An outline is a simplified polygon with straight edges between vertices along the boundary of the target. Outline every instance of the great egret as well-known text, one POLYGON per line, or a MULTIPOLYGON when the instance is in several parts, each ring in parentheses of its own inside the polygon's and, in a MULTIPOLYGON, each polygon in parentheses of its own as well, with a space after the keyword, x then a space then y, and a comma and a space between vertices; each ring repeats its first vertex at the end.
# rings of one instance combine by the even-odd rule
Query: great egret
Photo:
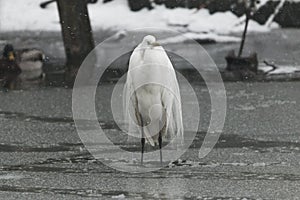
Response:
POLYGON ((141 43, 135 48, 130 58, 126 83, 124 89, 125 118, 128 123, 129 127, 128 126, 129 135, 136 137, 141 138, 141 164, 143 164, 143 158, 145 142, 147 142, 153 146, 159 145, 160 153, 160 162, 162 165, 162 137, 172 139, 175 137, 173 136, 183 138, 183 128, 181 102, 179 87, 174 68, 167 54, 162 46, 157 42, 155 37, 151 35, 147 35, 143 39, 141 43), (139 134, 138 136, 133 134, 139 134))

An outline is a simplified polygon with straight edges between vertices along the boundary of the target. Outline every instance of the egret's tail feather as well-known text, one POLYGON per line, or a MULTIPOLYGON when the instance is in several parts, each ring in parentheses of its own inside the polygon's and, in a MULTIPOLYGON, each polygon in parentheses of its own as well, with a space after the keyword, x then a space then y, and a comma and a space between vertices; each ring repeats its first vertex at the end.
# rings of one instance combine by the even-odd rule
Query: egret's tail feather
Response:
POLYGON ((144 132, 145 136, 147 142, 150 143, 151 146, 155 146, 155 143, 152 137, 149 133, 149 130, 146 128, 144 128, 144 132))
POLYGON ((155 144, 152 138, 150 137, 151 138, 147 137, 146 136, 146 140, 151 146, 155 146, 155 144))

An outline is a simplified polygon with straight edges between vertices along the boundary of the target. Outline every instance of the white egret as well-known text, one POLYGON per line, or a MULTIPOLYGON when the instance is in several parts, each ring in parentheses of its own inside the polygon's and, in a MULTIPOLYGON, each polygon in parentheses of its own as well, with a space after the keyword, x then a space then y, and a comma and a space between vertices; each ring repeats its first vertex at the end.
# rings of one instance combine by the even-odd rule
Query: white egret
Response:
POLYGON ((134 50, 130 58, 126 83, 124 89, 124 105, 125 118, 128 123, 129 127, 128 126, 129 135, 136 133, 141 135, 135 137, 141 138, 141 162, 143 165, 143 158, 145 142, 147 142, 153 146, 159 145, 160 153, 160 161, 162 165, 162 138, 172 139, 176 136, 177 137, 183 138, 183 129, 181 103, 179 87, 174 68, 167 54, 162 46, 160 46, 155 37, 151 35, 146 35, 142 41, 134 50))

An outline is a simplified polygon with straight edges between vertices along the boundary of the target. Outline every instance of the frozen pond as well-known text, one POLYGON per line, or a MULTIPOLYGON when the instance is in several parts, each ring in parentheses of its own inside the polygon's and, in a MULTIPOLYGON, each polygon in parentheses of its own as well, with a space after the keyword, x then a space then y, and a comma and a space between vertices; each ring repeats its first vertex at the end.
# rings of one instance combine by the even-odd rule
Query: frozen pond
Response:
MULTIPOLYGON (((158 199, 270 199, 293 199, 300 196, 300 161, 299 122, 300 114, 299 105, 300 97, 297 91, 300 86, 300 82, 270 82, 268 83, 225 83, 228 100, 226 123, 221 136, 216 146, 210 154, 203 159, 198 159, 198 150, 206 133, 210 112, 210 101, 207 89, 204 84, 196 84, 192 85, 197 94, 200 103, 201 117, 199 130, 193 143, 180 160, 158 171, 142 174, 134 174, 119 172, 104 165, 100 161, 93 158, 86 150, 77 134, 72 118, 71 105, 71 89, 57 88, 33 88, 29 90, 18 90, 5 93, 0 92, 1 103, 0 108, 0 149, 1 153, 0 162, 0 194, 2 198, 7 199, 25 198, 30 199, 86 199, 117 198, 139 199, 143 198, 158 199)), ((103 129, 107 130, 113 140, 118 145, 130 148, 131 151, 139 152, 139 145, 127 147, 119 130, 111 120, 109 97, 113 88, 113 84, 103 84, 97 92, 97 108, 99 121, 103 129)), ((183 95, 187 95, 189 92, 183 84, 182 89, 183 95)), ((124 162, 122 157, 111 162, 124 162)), ((107 153, 106 149, 102 148, 100 153, 107 153)))
MULTIPOLYGON (((200 111, 200 123, 196 137, 187 152, 178 160, 157 171, 141 174, 134 174, 119 172, 104 165, 89 154, 78 135, 72 117, 72 90, 59 87, 46 87, 38 85, 28 85, 21 90, 0 92, 0 153, 0 194, 3 199, 103 199, 111 198, 120 199, 277 199, 294 199, 300 196, 300 141, 299 137, 300 99, 300 82, 251 82, 247 83, 237 82, 226 82, 225 86, 227 95, 227 116, 222 134, 215 147, 208 156, 202 159, 198 159, 198 151, 206 134, 211 114, 211 103, 208 90, 204 83, 193 83, 192 87, 199 101, 200 111)), ((264 60, 273 61, 278 65, 300 67, 299 46, 300 30, 284 29, 268 33, 250 34, 246 44, 246 53, 253 50, 258 52, 260 63, 264 60)), ((0 40, 5 39, 19 48, 36 47, 43 49, 49 58, 50 65, 46 65, 46 71, 60 70, 64 59, 64 49, 59 33, 23 33, 5 33, 1 35, 0 40)), ((99 86, 96 95, 96 109, 99 122, 112 142, 124 149, 134 152, 140 152, 139 143, 129 145, 115 122, 111 113, 110 100, 114 85, 113 83, 105 83, 99 86)), ((214 60, 219 68, 223 69, 225 65, 224 58, 229 50, 238 49, 239 43, 204 44, 203 46, 214 60)), ((131 162, 123 158, 107 160, 114 164, 131 167, 139 164, 138 160, 131 162)), ((174 53, 187 49, 193 58, 197 52, 189 48, 189 44, 173 44, 174 53)), ((183 99, 187 106, 194 103, 189 101, 190 89, 185 85, 180 85, 183 99)), ((187 123, 185 128, 188 132, 189 123, 194 121, 195 110, 183 114, 187 123)), ((107 53, 115 51, 122 42, 112 42, 106 47, 107 53)), ((105 142, 99 144, 98 153, 104 155, 110 153, 105 142)), ((97 44, 107 37, 108 33, 99 32, 94 34, 97 44)), ((188 65, 175 57, 171 58, 177 68, 184 68, 188 65)), ((114 64, 124 64, 127 58, 114 64)), ((154 151, 148 145, 146 151, 154 151)))

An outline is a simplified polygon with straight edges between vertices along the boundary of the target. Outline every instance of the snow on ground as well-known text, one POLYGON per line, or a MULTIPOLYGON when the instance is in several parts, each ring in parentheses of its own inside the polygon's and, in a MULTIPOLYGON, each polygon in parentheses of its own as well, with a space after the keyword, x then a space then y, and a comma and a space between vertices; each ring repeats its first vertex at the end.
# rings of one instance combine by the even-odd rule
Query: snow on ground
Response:
POLYGON ((188 32, 180 35, 164 39, 159 41, 160 44, 167 44, 176 43, 187 42, 192 39, 193 40, 205 40, 211 38, 212 38, 217 42, 239 42, 240 40, 240 38, 239 37, 224 35, 220 35, 213 33, 198 33, 188 32))
POLYGON ((113 196, 111 197, 114 199, 125 199, 125 195, 123 194, 119 194, 121 195, 113 196))
POLYGON ((290 74, 294 73, 299 72, 299 69, 300 67, 288 66, 276 66, 279 67, 274 70, 274 72, 272 69, 273 69, 272 67, 263 65, 264 66, 259 66, 259 69, 266 73, 271 75, 274 74, 272 75, 281 74, 290 74), (271 72, 270 70, 271 70, 272 70, 271 72))
MULTIPOLYGON (((147 27, 153 27, 165 29, 179 30, 185 32, 198 33, 190 36, 203 39, 213 39, 219 42, 227 41, 231 42, 240 41, 236 38, 225 36, 235 32, 240 32, 244 29, 243 17, 239 18, 230 12, 217 13, 210 15, 207 9, 193 10, 181 8, 172 9, 168 9, 161 5, 156 5, 154 10, 144 9, 138 12, 131 12, 125 0, 115 0, 105 4, 100 2, 89 5, 89 10, 92 26, 94 30, 111 30, 115 31, 133 29, 147 27)), ((40 9, 39 4, 45 0, 13 0, 15 1, 0 0, 0 18, 2 19, 0 25, 0 31, 13 31, 28 30, 35 31, 39 30, 46 31, 60 31, 59 18, 57 8, 55 3, 50 4, 46 9, 40 9)), ((249 31, 265 32, 271 29, 252 21, 249 24, 249 31)), ((276 23, 271 28, 279 27, 276 23)))
POLYGON ((56 3, 50 4, 48 9, 42 9, 38 6, 44 0, 16 0, 10 1, 4 0, 0 0, 0 19, 1 17, 0 26, 0 31, 8 31, 31 30, 60 31, 59 17, 57 12, 56 3))
MULTIPOLYGON (((144 27, 156 27, 164 29, 174 29, 199 33, 207 33, 207 32, 219 34, 229 34, 233 32, 240 32, 244 29, 244 24, 240 23, 240 19, 231 12, 221 12, 210 15, 208 9, 202 9, 198 11, 195 9, 175 8, 177 9, 168 9, 163 6, 156 5, 154 10, 144 9, 138 12, 133 12, 128 9, 127 1, 121 0, 116 0, 106 4, 97 3, 99 4, 89 6, 92 22, 95 28, 114 29, 132 29, 144 27), (114 12, 114 16, 110 15, 114 12)), ((249 26, 249 30, 262 32, 269 31, 270 29, 255 22, 251 21, 249 26)), ((272 27, 278 27, 275 23, 272 27)))
POLYGON ((11 174, 1 174, 0 176, 0 180, 4 180, 17 179, 21 179, 24 177, 22 176, 11 174))

